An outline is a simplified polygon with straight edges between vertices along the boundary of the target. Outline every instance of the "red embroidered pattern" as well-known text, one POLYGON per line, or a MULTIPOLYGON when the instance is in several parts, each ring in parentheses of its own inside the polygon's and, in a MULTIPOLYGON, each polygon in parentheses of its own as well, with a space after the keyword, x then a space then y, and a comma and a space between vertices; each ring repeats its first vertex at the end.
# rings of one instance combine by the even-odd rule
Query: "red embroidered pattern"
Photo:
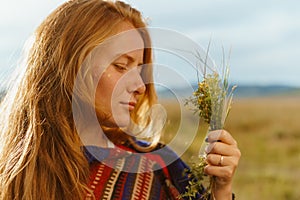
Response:
POLYGON ((160 164, 158 165, 164 166, 163 160, 158 155, 144 156, 138 156, 134 156, 120 157, 116 159, 109 159, 106 163, 107 165, 101 162, 93 162, 90 166, 90 179, 89 186, 92 191, 93 192, 86 195, 86 200, 90 200, 94 196, 96 200, 104 200, 108 199, 121 200, 130 200, 165 199, 177 199, 179 193, 170 181, 168 172, 166 166, 158 173, 152 170, 154 165, 160 164), (142 173, 136 173, 128 172, 128 170, 134 167, 136 167, 138 171, 142 171, 142 173), (116 166, 113 168, 110 166, 116 166))

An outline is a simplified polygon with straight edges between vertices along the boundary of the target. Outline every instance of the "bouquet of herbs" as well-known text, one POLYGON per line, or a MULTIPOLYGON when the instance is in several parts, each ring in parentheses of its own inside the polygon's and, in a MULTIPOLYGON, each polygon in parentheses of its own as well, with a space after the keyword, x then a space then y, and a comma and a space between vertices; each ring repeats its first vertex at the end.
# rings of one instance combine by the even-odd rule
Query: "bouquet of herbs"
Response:
MULTIPOLYGON (((234 90, 236 86, 230 87, 228 82, 229 72, 229 64, 225 62, 224 53, 223 49, 223 60, 221 69, 221 73, 218 72, 217 67, 207 67, 208 50, 204 61, 200 56, 200 53, 195 54, 197 60, 204 64, 204 69, 202 73, 203 78, 200 82, 199 74, 200 74, 199 66, 197 69, 198 79, 198 88, 194 92, 190 98, 186 100, 186 105, 191 104, 195 107, 195 113, 199 114, 200 118, 209 125, 209 131, 217 130, 223 128, 226 118, 231 108, 232 99, 234 90), (209 68, 210 73, 207 73, 209 68)), ((211 192, 212 188, 214 187, 215 177, 207 177, 204 172, 204 168, 206 165, 206 153, 201 151, 197 159, 191 163, 191 167, 186 173, 191 177, 193 177, 189 184, 185 193, 180 195, 183 197, 188 197, 191 199, 201 190, 203 190, 203 184, 206 178, 209 178, 208 182, 209 182, 201 199, 203 200, 207 200, 212 197, 211 192)))

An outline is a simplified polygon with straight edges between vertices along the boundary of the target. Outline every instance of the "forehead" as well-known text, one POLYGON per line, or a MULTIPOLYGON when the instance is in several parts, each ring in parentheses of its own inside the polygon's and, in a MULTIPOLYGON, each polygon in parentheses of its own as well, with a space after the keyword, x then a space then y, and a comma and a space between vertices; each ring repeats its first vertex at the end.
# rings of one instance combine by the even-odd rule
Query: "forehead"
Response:
POLYGON ((143 51, 144 49, 144 42, 142 37, 138 30, 133 27, 130 23, 122 22, 118 27, 116 32, 115 33, 115 34, 108 38, 98 46, 95 50, 95 54, 102 57, 112 61, 113 60, 120 55, 135 51, 143 51))
POLYGON ((116 30, 115 34, 108 38, 94 49, 92 54, 93 56, 93 66, 103 66, 101 67, 107 66, 117 58, 124 54, 130 54, 135 51, 135 56, 139 60, 143 60, 144 41, 140 33, 131 24, 126 22, 122 22, 116 30))
POLYGON ((108 39, 111 47, 113 51, 118 52, 118 54, 121 54, 132 51, 144 49, 144 42, 142 37, 136 28, 134 28, 131 24, 126 22, 122 22, 119 26, 115 35, 108 39))

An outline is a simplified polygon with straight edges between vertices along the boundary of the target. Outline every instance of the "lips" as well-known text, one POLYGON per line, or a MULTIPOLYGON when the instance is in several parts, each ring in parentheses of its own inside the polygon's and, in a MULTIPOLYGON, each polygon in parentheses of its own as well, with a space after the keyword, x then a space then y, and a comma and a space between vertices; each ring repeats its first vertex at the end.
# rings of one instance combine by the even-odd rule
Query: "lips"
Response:
POLYGON ((137 103, 132 101, 130 102, 121 102, 121 104, 126 106, 126 108, 127 106, 129 111, 133 111, 135 108, 136 104, 137 103))
POLYGON ((128 104, 131 106, 135 107, 136 106, 136 102, 129 102, 128 104))

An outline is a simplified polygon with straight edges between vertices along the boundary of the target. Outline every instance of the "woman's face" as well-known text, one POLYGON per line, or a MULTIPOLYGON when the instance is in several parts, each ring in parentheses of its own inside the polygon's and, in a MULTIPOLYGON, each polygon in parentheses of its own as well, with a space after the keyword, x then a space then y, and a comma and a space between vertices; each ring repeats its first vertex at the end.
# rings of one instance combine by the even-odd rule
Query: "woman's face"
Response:
MULTIPOLYGON (((101 74, 97 85, 95 97, 95 104, 98 111, 97 114, 101 125, 112 127, 124 127, 128 125, 130 121, 130 114, 135 108, 139 96, 145 92, 146 88, 141 76, 141 72, 143 63, 144 45, 143 39, 137 31, 128 23, 123 23, 120 29, 120 33, 123 31, 130 30, 130 33, 115 40, 105 53, 110 52, 108 57, 113 57, 113 61, 104 69, 100 67, 101 74), (129 48, 132 51, 128 51, 129 48)), ((100 54, 98 60, 105 59, 105 54, 100 54)))

